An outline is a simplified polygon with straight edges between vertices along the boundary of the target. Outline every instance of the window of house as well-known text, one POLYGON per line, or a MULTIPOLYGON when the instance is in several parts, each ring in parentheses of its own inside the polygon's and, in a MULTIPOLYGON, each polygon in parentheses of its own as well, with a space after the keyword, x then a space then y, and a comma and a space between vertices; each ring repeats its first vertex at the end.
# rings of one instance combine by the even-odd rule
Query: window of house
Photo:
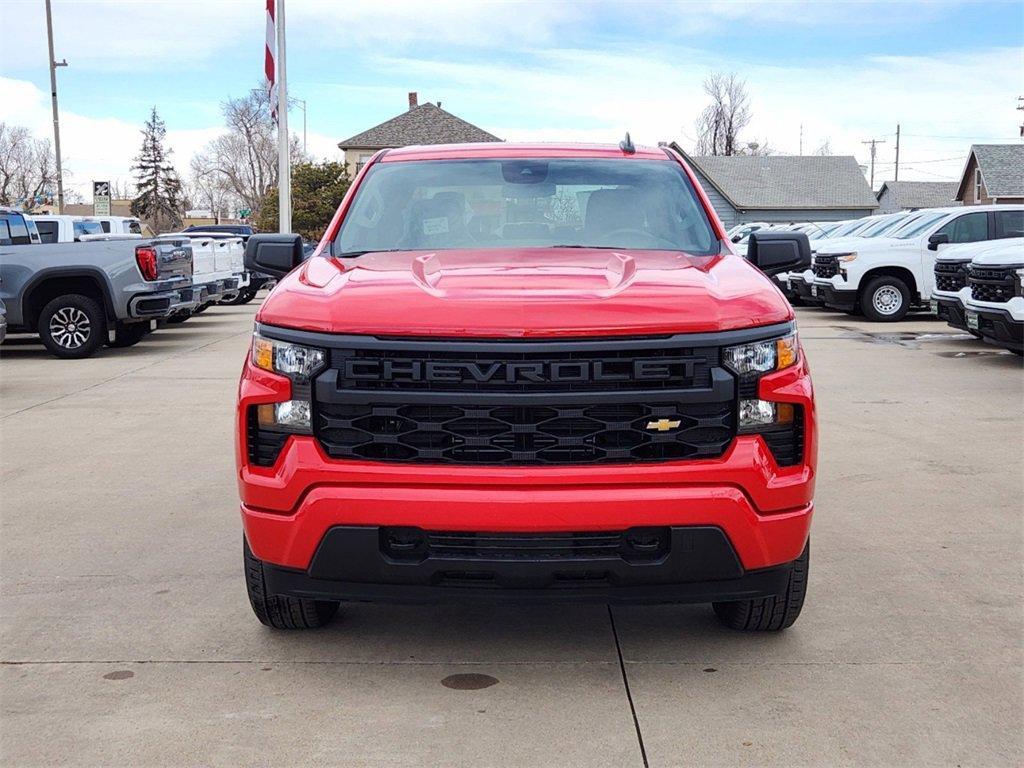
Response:
POLYGON ((952 220, 938 230, 938 234, 948 234, 950 243, 967 243, 983 241, 988 239, 988 213, 978 212, 960 216, 952 220))
POLYGON ((356 173, 358 173, 369 160, 373 157, 373 153, 362 153, 357 156, 357 160, 355 166, 356 173))
POLYGON ((975 168, 974 187, 974 202, 980 202, 982 195, 981 196, 982 178, 980 168, 975 168))

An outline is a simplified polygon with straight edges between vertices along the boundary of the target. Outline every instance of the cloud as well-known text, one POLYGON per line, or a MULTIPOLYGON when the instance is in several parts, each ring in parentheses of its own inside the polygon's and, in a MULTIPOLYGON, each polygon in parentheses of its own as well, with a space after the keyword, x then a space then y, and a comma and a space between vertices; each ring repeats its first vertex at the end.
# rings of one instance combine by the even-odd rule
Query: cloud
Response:
MULTIPOLYGON (((114 118, 96 118, 62 109, 60 117, 63 163, 72 175, 64 181, 67 187, 79 192, 88 200, 91 195, 91 180, 104 180, 131 183, 131 160, 140 150, 142 125, 114 118)), ((5 104, 5 118, 9 123, 28 127, 36 136, 52 138, 52 118, 49 95, 30 82, 0 77, 0 103, 5 104)), ((224 130, 219 125, 206 128, 168 131, 167 146, 174 151, 170 159, 183 177, 188 173, 189 161, 194 154, 224 130)))

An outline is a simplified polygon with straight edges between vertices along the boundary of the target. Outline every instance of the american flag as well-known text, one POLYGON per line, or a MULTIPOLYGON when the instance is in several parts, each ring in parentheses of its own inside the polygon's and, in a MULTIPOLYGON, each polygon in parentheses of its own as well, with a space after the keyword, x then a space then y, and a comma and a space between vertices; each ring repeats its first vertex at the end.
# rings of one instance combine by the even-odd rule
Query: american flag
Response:
POLYGON ((275 14, 275 0, 266 0, 266 10, 267 14, 266 25, 265 60, 265 73, 267 84, 271 115, 274 121, 277 122, 278 96, 276 74, 276 37, 275 14))

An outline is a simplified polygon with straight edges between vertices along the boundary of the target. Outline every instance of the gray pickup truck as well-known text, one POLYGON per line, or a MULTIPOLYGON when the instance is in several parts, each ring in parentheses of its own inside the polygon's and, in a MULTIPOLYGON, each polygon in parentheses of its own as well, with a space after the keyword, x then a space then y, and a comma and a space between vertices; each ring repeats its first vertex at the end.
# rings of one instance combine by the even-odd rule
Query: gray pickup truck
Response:
POLYGON ((58 358, 87 358, 104 344, 117 347, 134 345, 151 329, 151 322, 196 307, 199 299, 192 287, 192 252, 188 238, 151 240, 100 240, 76 243, 14 244, 12 237, 3 235, 18 226, 19 212, 0 208, 0 300, 6 307, 7 333, 38 333, 45 347, 58 358))

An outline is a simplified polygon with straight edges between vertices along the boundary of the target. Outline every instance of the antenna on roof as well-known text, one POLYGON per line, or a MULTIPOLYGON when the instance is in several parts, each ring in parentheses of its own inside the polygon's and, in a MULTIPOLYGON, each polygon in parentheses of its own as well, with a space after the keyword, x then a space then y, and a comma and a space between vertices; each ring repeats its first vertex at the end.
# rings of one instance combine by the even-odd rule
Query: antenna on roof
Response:
POLYGON ((626 132, 624 140, 620 141, 619 146, 622 151, 627 154, 635 154, 636 149, 631 139, 629 132, 626 132))

